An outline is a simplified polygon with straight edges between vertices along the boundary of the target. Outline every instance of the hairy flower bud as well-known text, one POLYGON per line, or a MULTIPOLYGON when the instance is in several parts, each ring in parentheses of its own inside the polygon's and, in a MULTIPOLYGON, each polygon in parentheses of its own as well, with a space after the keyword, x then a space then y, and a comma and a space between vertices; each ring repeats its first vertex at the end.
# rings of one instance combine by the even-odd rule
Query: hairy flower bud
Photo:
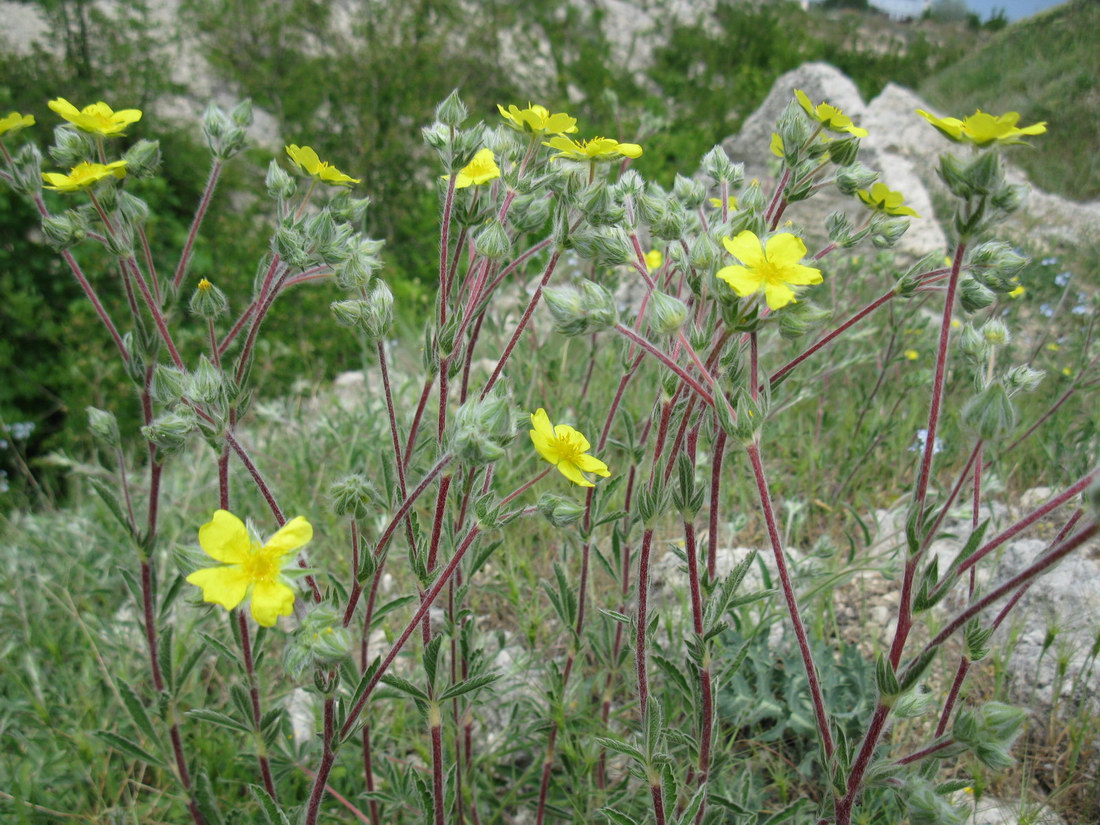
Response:
POLYGON ((634 251, 626 232, 619 226, 584 227, 570 237, 573 246, 583 257, 592 261, 599 265, 611 266, 626 263, 634 257, 634 251))
POLYGON ((700 233, 690 246, 690 263, 692 267, 702 271, 712 271, 717 265, 721 258, 721 249, 713 238, 708 233, 700 233))
POLYGON ((741 192, 738 198, 738 202, 741 208, 747 211, 756 212, 762 211, 766 203, 766 198, 757 179, 753 179, 741 192))
POLYGON ((688 318, 688 308, 683 302, 656 289, 650 295, 649 313, 647 318, 651 331, 658 335, 666 335, 673 334, 681 328, 688 318))
POLYGON ((341 612, 332 603, 322 603, 311 608, 293 635, 284 653, 284 664, 288 672, 296 679, 309 670, 321 670, 330 669, 340 664, 350 651, 352 642, 351 634, 343 625, 341 612))
POLYGON ((176 367, 159 364, 154 369, 151 385, 151 394, 158 403, 167 405, 172 404, 180 400, 184 394, 188 381, 188 373, 176 367))
POLYGON ((855 163, 860 146, 860 142, 858 138, 854 137, 846 137, 846 138, 834 140, 826 144, 829 157, 832 162, 838 166, 843 167, 850 166, 855 163))
POLYGON ((966 312, 975 312, 992 304, 995 299, 995 294, 974 277, 964 276, 960 281, 959 288, 961 305, 966 312))
POLYGON ((617 201, 610 188, 601 180, 588 186, 578 194, 578 205, 588 224, 595 226, 612 225, 618 224, 624 220, 626 212, 622 204, 617 201))
POLYGON ((108 447, 114 448, 120 445, 120 435, 117 420, 113 413, 90 406, 86 410, 89 430, 93 437, 108 447))
POLYGON ((247 128, 253 123, 253 106, 251 98, 245 98, 235 105, 231 110, 229 115, 234 124, 242 128, 247 128))
POLYGON ((218 406, 224 403, 228 396, 228 386, 224 375, 205 355, 201 355, 196 369, 190 374, 185 391, 186 397, 192 401, 202 405, 218 406))
POLYGON ((877 214, 872 220, 871 227, 871 239, 874 246, 881 249, 893 247, 910 226, 910 219, 903 217, 888 217, 877 214))
POLYGON ((994 194, 993 199, 994 206, 1007 214, 1015 212, 1021 207, 1026 200, 1029 193, 1029 187, 1024 184, 1007 184, 994 194))
POLYGON ((732 188, 740 184, 744 176, 744 169, 743 164, 734 164, 720 145, 716 145, 704 155, 701 165, 701 169, 704 174, 717 184, 724 182, 732 188))
POLYGON ((265 184, 269 197, 277 201, 289 199, 295 193, 297 186, 295 179, 273 159, 269 164, 265 179, 265 184))
POLYGON ((844 166, 837 171, 836 178, 837 188, 846 195, 855 195, 857 191, 869 189, 878 178, 880 174, 858 161, 844 166))
POLYGON ((1045 375, 1045 371, 1034 369, 1025 365, 1021 365, 1012 368, 1007 371, 1003 379, 1007 393, 1011 397, 1022 392, 1029 393, 1037 389, 1045 375))
POLYGON ((67 249, 81 242, 86 236, 86 223, 83 216, 73 210, 66 210, 65 212, 45 218, 42 222, 42 229, 48 243, 59 251, 67 249))
POLYGON ((999 241, 989 241, 974 248, 968 256, 967 263, 974 278, 980 280, 984 286, 996 293, 1006 293, 1015 289, 1016 285, 1012 280, 1029 262, 1028 258, 1020 254, 1007 243, 999 241))
POLYGON ((194 292, 191 297, 189 305, 191 313, 205 320, 214 320, 228 312, 229 307, 226 294, 204 277, 198 283, 194 292))
POLYGON ((614 325, 617 321, 617 313, 612 295, 603 287, 590 281, 584 280, 579 288, 574 286, 552 287, 544 289, 544 297, 546 304, 554 318, 556 331, 564 335, 581 335, 601 331, 614 325))
POLYGON ((991 440, 1014 428, 1016 421, 1016 412, 1005 388, 1000 381, 994 381, 965 404, 961 412, 961 419, 985 440, 991 440))
POLYGON ((468 116, 468 109, 459 96, 457 88, 438 104, 435 110, 435 119, 446 126, 457 128, 463 124, 468 116))
POLYGON ((542 229, 549 218, 550 212, 550 202, 544 193, 538 192, 532 194, 515 197, 507 219, 518 233, 534 232, 542 229))
POLYGON ((153 177, 160 167, 161 157, 159 141, 140 139, 123 154, 123 159, 127 162, 126 173, 128 177, 139 178, 153 177))
POLYGON ((706 187, 702 182, 682 175, 677 174, 674 181, 673 191, 674 195, 683 205, 686 209, 695 210, 702 206, 706 198, 706 187))
POLYGON ((537 506, 540 512, 553 527, 566 527, 578 521, 584 513, 584 507, 573 499, 550 493, 545 493, 540 496, 537 506))
POLYGON ((41 191, 43 183, 42 172, 42 154, 36 145, 32 143, 24 143, 14 155, 12 164, 13 180, 10 184, 15 192, 32 197, 41 191))
POLYGON ((346 476, 333 484, 329 489, 330 506, 336 515, 347 516, 359 521, 364 520, 382 508, 382 500, 375 486, 363 474, 356 473, 346 476))
POLYGON ((54 128, 54 141, 48 150, 51 157, 56 163, 65 168, 71 168, 82 162, 97 157, 95 144, 92 137, 65 124, 54 128))
POLYGON ((652 219, 650 227, 653 237, 660 240, 673 241, 678 240, 683 236, 688 224, 688 216, 686 210, 678 201, 670 200, 665 203, 665 208, 661 215, 652 219))
POLYGON ((185 445, 188 437, 197 424, 197 419, 193 411, 188 407, 181 407, 176 410, 165 413, 153 420, 151 424, 142 427, 142 434, 144 438, 154 444, 167 455, 172 455, 180 451, 185 445))
POLYGON ((475 248, 478 254, 490 260, 501 260, 511 253, 511 242, 505 230, 500 221, 493 219, 488 222, 475 237, 475 248))
POLYGON ((450 131, 446 124, 437 121, 430 125, 422 128, 421 132, 422 138, 427 145, 438 152, 445 150, 449 144, 450 140, 450 131))
POLYGON ((516 435, 516 416, 510 400, 505 395, 494 393, 483 399, 474 397, 461 406, 455 415, 450 446, 450 450, 459 462, 470 467, 477 467, 497 461, 503 457, 506 447, 516 435))
POLYGON ((786 339, 793 339, 806 334, 814 329, 831 316, 832 312, 828 309, 818 306, 807 300, 801 300, 787 306, 784 312, 780 313, 780 335, 786 339))
POLYGON ((280 224, 275 230, 272 239, 272 250, 292 266, 302 269, 306 268, 310 261, 307 239, 299 227, 288 224, 280 224))
POLYGON ((203 116, 203 132, 206 143, 213 156, 219 160, 227 160, 235 155, 243 148, 245 141, 245 129, 216 105, 212 103, 207 108, 203 116))
POLYGON ((1010 335, 1008 329, 1004 323, 998 319, 990 319, 980 328, 980 333, 987 343, 994 348, 1003 347, 1010 341, 1010 335))

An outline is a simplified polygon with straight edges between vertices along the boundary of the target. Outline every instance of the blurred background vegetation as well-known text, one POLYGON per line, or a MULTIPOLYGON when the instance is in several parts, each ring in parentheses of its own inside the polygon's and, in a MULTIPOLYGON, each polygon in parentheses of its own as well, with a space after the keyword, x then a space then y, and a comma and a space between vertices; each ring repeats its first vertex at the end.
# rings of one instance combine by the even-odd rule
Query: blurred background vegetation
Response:
MULTIPOLYGON (((34 113, 40 125, 24 134, 44 147, 57 120, 45 103, 58 95, 82 105, 95 100, 147 110, 146 117, 127 139, 159 138, 166 161, 160 178, 137 187, 152 207, 151 241, 162 267, 174 264, 207 174, 208 156, 191 113, 176 121, 160 113, 206 105, 162 57, 182 44, 201 53, 215 74, 206 81, 229 99, 248 97, 273 117, 276 132, 224 175, 197 248, 192 275, 211 279, 234 297, 247 294, 266 240, 263 207, 249 196, 279 140, 308 144, 359 178, 373 200, 369 230, 387 241, 387 278, 409 323, 431 300, 437 202, 419 133, 437 101, 458 86, 475 117, 492 118, 497 103, 536 101, 579 117, 585 131, 644 142, 638 171, 667 185, 676 170, 691 169, 706 149, 735 132, 781 74, 809 60, 827 60, 851 76, 867 99, 891 81, 919 89, 935 106, 964 112, 983 104, 1018 109, 1026 122, 1045 118, 1060 124, 1036 150, 1019 154, 1025 167, 1051 190, 1079 198, 1100 194, 1100 162, 1090 149, 1100 128, 1100 104, 1093 89, 1100 67, 1088 33, 1100 27, 1100 5, 1078 0, 1006 29, 1003 13, 982 22, 954 0, 938 0, 921 21, 893 22, 860 0, 833 0, 804 10, 797 3, 718 1, 710 18, 689 23, 653 15, 668 32, 642 63, 609 59, 623 50, 606 36, 605 9, 600 3, 559 5, 532 0, 496 0, 478 4, 476 15, 458 0, 368 1, 343 7, 309 0, 184 0, 176 7, 134 2, 107 7, 80 0, 35 0, 50 33, 39 45, 9 44, 0 50, 0 109, 34 113)), ((27 457, 82 447, 84 406, 108 404, 126 386, 80 292, 35 228, 36 218, 27 206, 0 192, 0 325, 0 418, 4 424, 33 421, 34 430, 18 446, 27 457)), ((316 382, 358 365, 359 353, 314 322, 333 296, 323 287, 304 291, 274 313, 259 364, 270 391, 283 392, 302 380, 316 382)), ((119 300, 103 267, 84 261, 106 299, 119 300)), ((17 455, 5 450, 0 459, 12 477, 17 455)))

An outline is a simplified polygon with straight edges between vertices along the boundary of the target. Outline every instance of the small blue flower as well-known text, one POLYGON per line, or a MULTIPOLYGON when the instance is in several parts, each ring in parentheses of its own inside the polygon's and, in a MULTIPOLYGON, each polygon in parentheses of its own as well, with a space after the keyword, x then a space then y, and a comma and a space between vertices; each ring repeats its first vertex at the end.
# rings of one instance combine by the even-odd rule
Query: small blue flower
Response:
MULTIPOLYGON (((928 429, 922 428, 917 430, 916 438, 918 443, 911 445, 908 449, 913 452, 924 452, 927 443, 928 429)), ((938 436, 935 440, 933 448, 933 454, 937 454, 943 451, 944 446, 942 441, 938 436)))
POLYGON ((1045 303, 1040 306, 1039 310, 1041 314, 1045 317, 1052 317, 1054 313, 1054 308, 1050 305, 1045 303))
POLYGON ((1054 257, 1048 257, 1041 260, 1041 265, 1046 266, 1052 266, 1057 263, 1058 258, 1054 257))
POLYGON ((1054 279, 1055 284, 1060 287, 1064 286, 1068 283, 1072 276, 1072 272, 1064 271, 1057 275, 1054 279))

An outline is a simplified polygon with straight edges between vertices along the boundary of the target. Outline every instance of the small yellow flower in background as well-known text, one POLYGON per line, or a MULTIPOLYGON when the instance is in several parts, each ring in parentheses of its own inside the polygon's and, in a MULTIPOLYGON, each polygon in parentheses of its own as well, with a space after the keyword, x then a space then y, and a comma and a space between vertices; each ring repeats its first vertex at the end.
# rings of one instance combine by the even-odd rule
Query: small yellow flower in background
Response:
POLYGON ((310 146, 299 146, 292 144, 285 147, 288 156, 305 172, 323 183, 331 185, 349 186, 360 183, 360 179, 354 179, 327 162, 321 161, 315 151, 310 146))
POLYGON ((121 178, 125 176, 126 172, 127 161, 121 160, 106 164, 83 162, 72 168, 68 175, 61 173, 41 173, 48 189, 65 192, 76 191, 87 188, 99 181, 110 176, 121 178))
MULTIPOLYGON (((732 211, 736 209, 737 205, 737 197, 730 195, 727 199, 727 209, 732 211)), ((722 204, 721 199, 716 197, 710 197, 708 200, 711 205, 716 208, 721 208, 722 204)))
POLYGON ((305 518, 299 516, 287 522, 263 545, 251 535, 243 522, 230 512, 218 509, 211 520, 199 528, 199 543, 205 553, 223 565, 199 570, 187 576, 186 581, 201 588, 204 601, 218 604, 229 610, 236 608, 250 595, 252 616, 259 625, 272 627, 279 616, 289 616, 292 612, 295 594, 281 574, 284 567, 292 562, 296 551, 312 539, 314 529, 305 518))
POLYGON ((499 177, 501 173, 495 161, 495 156, 491 149, 483 148, 478 151, 470 162, 457 173, 455 180, 455 189, 466 188, 472 185, 481 185, 499 177))
POLYGON ((107 104, 101 101, 79 109, 65 99, 60 97, 47 103, 50 109, 83 131, 105 137, 122 136, 126 127, 139 121, 142 116, 142 111, 137 109, 128 109, 115 111, 107 104))
POLYGON ((35 119, 33 115, 23 115, 17 112, 11 112, 6 117, 0 118, 0 136, 9 132, 14 133, 22 129, 35 124, 35 119))
POLYGON ((862 138, 868 135, 867 130, 854 125, 850 118, 836 107, 824 102, 814 105, 806 93, 801 90, 795 90, 795 95, 799 103, 810 118, 818 122, 827 129, 837 132, 846 132, 854 136, 862 138))
POLYGON ((904 353, 905 358, 911 361, 917 360, 920 356, 919 352, 914 349, 907 349, 904 353))
POLYGON ((771 136, 770 145, 770 150, 775 157, 783 158, 785 150, 783 139, 777 132, 773 132, 771 136))
POLYGON ((1072 368, 1066 365, 1061 371, 1063 375, 1068 377, 1072 376, 1073 372, 1072 368))
POLYGON ((577 132, 576 119, 564 113, 551 114, 548 109, 540 105, 533 105, 529 103, 528 108, 520 110, 514 103, 506 109, 497 103, 498 110, 510 127, 518 131, 533 134, 565 134, 577 132))
POLYGON ((1050 351, 1060 351, 1061 347, 1057 342, 1051 342, 1046 345, 1046 349, 1050 351))
POLYGON ((974 114, 962 120, 952 117, 940 118, 922 109, 915 110, 945 136, 956 142, 968 142, 980 147, 988 146, 993 144, 1010 145, 1026 143, 1019 138, 1046 133, 1046 122, 1041 122, 1020 129, 1016 125, 1020 117, 1018 112, 1010 112, 997 116, 977 110, 974 114))
POLYGON ((582 474, 590 473, 603 477, 609 477, 610 473, 606 464, 593 456, 586 454, 591 445, 582 434, 570 426, 561 424, 552 426, 544 409, 540 408, 530 417, 533 429, 529 431, 532 442, 541 457, 554 466, 570 481, 580 486, 587 487, 596 486, 582 474))
POLYGON ((1023 295, 1027 291, 1023 285, 1017 285, 1014 289, 1007 293, 1010 298, 1017 298, 1023 295))
POLYGON ((961 327, 961 322, 957 319, 952 319, 951 323, 951 327, 957 329, 961 327))
POLYGON ((968 794, 969 795, 974 795, 975 792, 973 787, 969 786, 967 786, 962 789, 964 793, 968 794))
POLYGON ((744 264, 724 267, 715 274, 727 283, 742 298, 763 290, 769 308, 774 311, 795 301, 795 291, 788 285, 807 285, 821 283, 823 279, 819 270, 800 264, 807 251, 803 241, 791 233, 781 233, 774 235, 767 240, 766 246, 756 234, 746 229, 733 238, 723 238, 722 242, 727 251, 744 264))
POLYGON ((876 182, 869 190, 858 190, 857 194, 861 200, 874 211, 893 216, 901 216, 920 217, 918 213, 910 207, 904 205, 904 196, 899 192, 891 190, 883 182, 876 182))
POLYGON ((663 263, 663 255, 660 250, 654 249, 645 254, 645 260, 647 268, 647 271, 651 272, 661 267, 663 263))
POLYGON ((559 150, 554 159, 562 158, 580 161, 608 161, 617 160, 622 157, 637 158, 643 154, 642 146, 631 143, 620 143, 613 139, 600 137, 577 141, 562 136, 552 138, 543 145, 559 150))

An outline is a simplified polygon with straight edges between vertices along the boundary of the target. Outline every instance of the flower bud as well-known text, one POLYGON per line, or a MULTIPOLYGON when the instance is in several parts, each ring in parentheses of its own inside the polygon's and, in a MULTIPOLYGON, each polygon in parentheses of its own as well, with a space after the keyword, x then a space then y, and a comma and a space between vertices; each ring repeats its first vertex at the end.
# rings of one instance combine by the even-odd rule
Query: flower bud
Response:
POLYGON ((455 415, 450 450, 461 463, 470 467, 476 467, 497 461, 504 456, 505 450, 516 434, 516 416, 510 400, 506 395, 493 393, 485 398, 473 398, 461 406, 455 415))
POLYGON ((738 186, 743 179, 744 173, 743 164, 734 164, 720 145, 716 145, 704 155, 701 165, 702 172, 714 182, 719 183, 725 182, 732 188, 738 186))
POLYGON ((542 230, 550 216, 550 202, 543 193, 538 192, 529 195, 519 196, 514 199, 511 210, 508 215, 509 222, 518 234, 542 230))
POLYGON ((998 319, 991 319, 984 324, 980 329, 980 333, 987 343, 994 348, 1003 347, 1009 342, 1010 338, 1009 332, 1005 324, 998 319))
POLYGON ((363 521, 382 507, 382 501, 375 486, 362 474, 356 473, 347 476, 334 483, 329 490, 330 505, 334 513, 341 516, 348 516, 358 521, 363 521))
POLYGON ((90 406, 86 410, 89 430, 93 437, 108 447, 113 448, 120 445, 120 435, 117 420, 113 413, 90 406))
POLYGON ((327 206, 337 221, 347 223, 357 228, 362 228, 364 224, 367 210, 372 201, 369 196, 357 197, 353 196, 350 190, 342 187, 340 191, 328 202, 327 206))
POLYGON ((229 309, 227 297, 222 291, 205 278, 198 282, 190 300, 189 307, 192 314, 205 320, 214 320, 226 313, 229 309))
POLYGON ((43 181, 42 176, 42 156, 40 151, 34 143, 24 143, 14 156, 12 165, 13 179, 10 184, 15 192, 28 196, 34 196, 42 190, 43 181))
POLYGON ((626 232, 619 226, 602 226, 600 227, 586 227, 573 234, 570 239, 574 247, 581 256, 599 265, 612 266, 625 263, 633 259, 634 251, 626 232))
POLYGON ((670 241, 680 240, 686 230, 688 223, 688 216, 684 207, 678 201, 667 201, 665 211, 658 217, 653 219, 650 225, 651 233, 656 239, 670 241))
POLYGON ((960 300, 965 312, 973 313, 992 304, 995 299, 994 293, 981 283, 975 277, 965 276, 961 279, 959 286, 960 300))
POLYGON ((690 265, 696 269, 709 272, 715 268, 721 259, 721 250, 714 238, 706 233, 700 233, 693 242, 690 249, 690 265))
POLYGON ((246 128, 253 124, 253 106, 251 98, 245 98, 234 106, 230 113, 230 117, 234 124, 242 128, 246 128))
POLYGON ((832 162, 838 166, 843 167, 849 166, 855 163, 861 143, 857 137, 846 137, 846 138, 834 140, 826 144, 829 157, 832 162))
POLYGON ((818 306, 807 300, 801 300, 786 307, 780 314, 780 333, 783 338, 790 340, 806 334, 814 329, 833 314, 830 310, 818 306))
POLYGON ((126 173, 128 177, 139 178, 153 177, 159 169, 161 158, 159 142, 144 139, 140 139, 123 155, 123 159, 127 162, 126 173))
POLYGON ((147 222, 150 212, 148 204, 144 200, 120 189, 117 193, 117 207, 122 216, 132 225, 141 226, 147 222))
POLYGON ((1026 200, 1030 189, 1024 184, 1007 184, 993 195, 993 205, 1007 214, 1011 214, 1019 209, 1026 200))
MULTIPOLYGON (((306 615, 293 635, 284 653, 284 666, 293 677, 298 678, 308 670, 327 670, 339 665, 347 656, 351 648, 352 640, 350 632, 343 626, 342 617, 336 606, 330 603, 323 603, 313 607, 306 615)), ((317 686, 325 693, 329 688, 328 684, 317 686)))
POLYGON ((976 432, 984 440, 991 440, 1013 428, 1016 422, 1016 415, 1014 407, 1002 383, 995 380, 965 404, 961 412, 962 420, 976 432))
POLYGON ((245 141, 245 134, 244 129, 215 104, 209 104, 203 116, 203 134, 208 147, 215 158, 222 160, 226 160, 234 156, 243 148, 245 141))
POLYGON ((888 217, 877 215, 872 219, 871 228, 871 239, 874 246, 881 249, 893 247, 910 226, 910 219, 903 217, 888 217))
POLYGON ((1037 370, 1025 365, 1021 365, 1012 368, 1007 371, 1003 379, 1007 393, 1011 397, 1021 392, 1033 392, 1041 382, 1046 373, 1042 370, 1037 370))
POLYGON ((810 135, 810 126, 797 103, 791 101, 784 109, 776 124, 775 131, 784 149, 784 161, 788 164, 798 160, 801 153, 800 149, 806 142, 810 135))
POLYGON ((297 226, 286 224, 280 224, 275 230, 272 239, 272 250, 292 266, 301 269, 305 269, 310 261, 307 241, 303 233, 297 226))
POLYGON ((557 527, 565 527, 578 521, 584 513, 584 507, 572 499, 559 495, 545 492, 538 500, 538 509, 551 525, 557 527))
POLYGON ((86 236, 86 222, 80 214, 72 210, 67 210, 60 214, 50 216, 42 220, 42 229, 48 243, 59 251, 67 249, 81 242, 86 236))
POLYGON ((1029 262, 1028 258, 1020 254, 1008 244, 1000 241, 989 241, 974 248, 967 258, 967 262, 973 276, 994 292, 1005 293, 1012 291, 1017 285, 1011 281, 1029 262))
POLYGON ((673 192, 675 197, 682 203, 685 208, 693 210, 700 208, 706 199, 706 188, 703 182, 677 174, 674 181, 673 192))
POLYGON ((917 776, 908 776, 900 797, 905 800, 910 825, 963 825, 970 817, 971 812, 968 805, 954 805, 943 795, 939 794, 927 780, 917 776))
POLYGON ((667 335, 672 334, 679 330, 688 318, 688 308, 683 302, 660 291, 654 290, 650 295, 648 321, 650 330, 657 335, 667 335))
POLYGON ((855 232, 855 228, 845 212, 835 211, 826 216, 826 228, 829 240, 841 248, 847 248, 854 245, 859 239, 855 232))
POLYGON ((891 709, 892 716, 903 719, 918 717, 928 712, 937 706, 936 696, 930 688, 923 684, 917 684, 896 699, 891 709))
POLYGON ((478 254, 490 260, 501 260, 511 253, 511 241, 499 220, 493 219, 488 222, 475 237, 475 248, 478 254))
POLYGON ((90 136, 66 125, 55 127, 54 132, 54 142, 48 149, 50 155, 57 164, 65 168, 71 168, 96 156, 96 149, 94 141, 90 136))
POLYGON ((184 394, 188 381, 188 376, 186 372, 176 367, 159 364, 154 369, 151 385, 151 394, 158 403, 166 405, 175 403, 181 399, 184 394))
POLYGON ((351 299, 331 303, 330 308, 334 315, 336 320, 340 325, 354 329, 362 329, 369 306, 365 300, 359 299, 351 299))
POLYGON ((201 354, 197 368, 190 374, 185 393, 188 399, 199 404, 215 406, 223 404, 228 396, 228 388, 224 374, 205 356, 201 354))
POLYGON ((855 195, 857 191, 869 189, 879 176, 879 173, 857 161, 838 169, 836 176, 836 182, 840 191, 847 195, 855 195))
POLYGON ((573 286, 559 287, 551 287, 544 290, 545 301, 554 318, 556 331, 564 335, 581 335, 601 331, 614 325, 617 321, 617 313, 612 295, 603 287, 590 281, 584 280, 579 288, 573 286))
POLYGON ((435 115, 436 120, 447 126, 457 128, 461 126, 468 116, 468 109, 459 96, 457 88, 436 106, 435 115))
POLYGON ((751 212, 760 212, 764 207, 766 202, 766 198, 757 179, 753 179, 741 192, 738 198, 738 203, 743 210, 751 212))
POLYGON ((185 446, 188 436, 198 423, 193 411, 188 407, 181 407, 176 410, 165 413, 153 420, 151 424, 142 427, 142 434, 144 438, 154 444, 168 456, 178 452, 185 446))
POLYGON ((427 145, 438 152, 445 150, 450 141, 450 129, 444 124, 438 121, 428 126, 422 128, 421 132, 422 138, 427 145))
POLYGON ((381 280, 376 280, 369 291, 367 298, 367 307, 363 322, 363 330, 371 343, 384 339, 389 332, 393 319, 393 295, 387 284, 381 280))
POLYGON ((623 222, 626 212, 622 204, 617 201, 609 187, 601 181, 597 181, 581 191, 578 196, 578 206, 590 225, 613 225, 623 222))
POLYGON ((265 179, 265 184, 269 197, 277 201, 289 199, 295 193, 297 186, 295 179, 273 159, 269 164, 265 179))

